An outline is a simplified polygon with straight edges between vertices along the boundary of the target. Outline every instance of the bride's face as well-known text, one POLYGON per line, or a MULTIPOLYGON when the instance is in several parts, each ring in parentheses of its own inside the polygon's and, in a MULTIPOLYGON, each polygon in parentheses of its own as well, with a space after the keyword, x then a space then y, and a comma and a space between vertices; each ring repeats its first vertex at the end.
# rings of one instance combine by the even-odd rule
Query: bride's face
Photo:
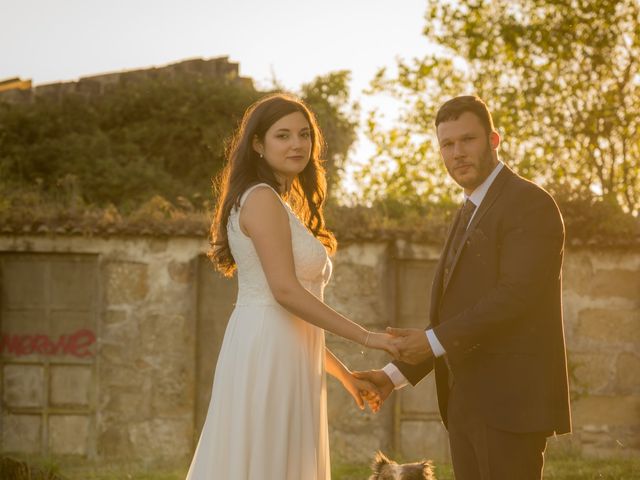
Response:
POLYGON ((291 180, 305 169, 310 159, 310 154, 312 147, 311 130, 308 121, 301 112, 294 112, 279 119, 268 129, 262 143, 258 138, 254 139, 253 147, 258 153, 263 155, 264 159, 274 172, 275 176, 291 180))
POLYGON ((485 180, 497 165, 497 155, 496 151, 500 141, 499 135, 495 132, 487 133, 478 117, 470 112, 464 112, 458 119, 441 122, 436 130, 441 154, 446 168, 451 177, 469 194, 485 180))

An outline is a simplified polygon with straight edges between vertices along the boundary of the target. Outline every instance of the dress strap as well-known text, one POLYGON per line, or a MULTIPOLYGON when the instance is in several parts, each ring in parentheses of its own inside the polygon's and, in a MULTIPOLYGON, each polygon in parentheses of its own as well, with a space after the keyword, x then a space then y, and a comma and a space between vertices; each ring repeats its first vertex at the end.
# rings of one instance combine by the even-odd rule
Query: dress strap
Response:
POLYGON ((259 187, 266 187, 272 190, 283 205, 283 206, 287 207, 284 201, 279 194, 273 187, 266 183, 258 183, 248 188, 242 195, 239 204, 240 210, 250 193, 254 190, 259 187))

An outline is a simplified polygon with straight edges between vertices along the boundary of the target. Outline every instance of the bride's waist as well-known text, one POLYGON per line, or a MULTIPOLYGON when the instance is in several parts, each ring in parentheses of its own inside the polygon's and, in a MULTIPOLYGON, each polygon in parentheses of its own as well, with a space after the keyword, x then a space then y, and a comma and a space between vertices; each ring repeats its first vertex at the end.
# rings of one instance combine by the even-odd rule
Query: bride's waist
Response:
MULTIPOLYGON (((235 304, 237 306, 281 306, 279 302, 277 301, 268 287, 259 289, 240 286, 238 292, 235 304)), ((308 291, 318 298, 322 300, 323 294, 323 286, 315 283, 300 281, 301 285, 308 291)))

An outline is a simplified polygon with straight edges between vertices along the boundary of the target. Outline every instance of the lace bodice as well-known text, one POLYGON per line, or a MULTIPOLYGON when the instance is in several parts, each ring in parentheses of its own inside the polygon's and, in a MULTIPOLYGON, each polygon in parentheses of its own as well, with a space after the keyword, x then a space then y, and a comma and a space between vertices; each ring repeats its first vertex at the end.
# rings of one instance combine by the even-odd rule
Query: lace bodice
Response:
POLYGON ((227 231, 230 248, 237 265, 238 279, 238 296, 236 305, 276 305, 277 303, 271 292, 258 256, 251 239, 242 232, 239 223, 240 211, 246 199, 255 188, 268 188, 273 191, 287 212, 291 231, 292 246, 296 275, 302 286, 322 300, 324 287, 327 283, 331 275, 332 265, 325 248, 319 240, 313 235, 274 189, 266 183, 261 183, 253 186, 245 191, 240 200, 240 206, 232 210, 227 223, 227 231))

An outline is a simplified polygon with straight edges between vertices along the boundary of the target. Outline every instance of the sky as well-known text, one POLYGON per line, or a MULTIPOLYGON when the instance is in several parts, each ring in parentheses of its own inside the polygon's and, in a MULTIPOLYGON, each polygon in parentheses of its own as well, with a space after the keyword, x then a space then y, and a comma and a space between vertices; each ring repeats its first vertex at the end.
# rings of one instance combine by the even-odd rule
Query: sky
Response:
MULTIPOLYGON (((60 0, 0 0, 0 80, 13 77, 32 80, 34 85, 75 80, 81 77, 110 72, 160 66, 190 58, 209 58, 228 56, 230 61, 239 63, 241 76, 252 77, 257 88, 269 88, 274 77, 288 89, 295 91, 318 75, 345 69, 352 71, 352 99, 362 101, 364 110, 376 106, 376 99, 363 97, 362 92, 380 67, 393 68, 397 58, 407 59, 423 56, 430 46, 421 34, 426 6, 424 0, 325 0, 312 2, 305 0, 60 0)), ((357 162, 363 159, 372 148, 361 136, 352 158, 357 162)))

